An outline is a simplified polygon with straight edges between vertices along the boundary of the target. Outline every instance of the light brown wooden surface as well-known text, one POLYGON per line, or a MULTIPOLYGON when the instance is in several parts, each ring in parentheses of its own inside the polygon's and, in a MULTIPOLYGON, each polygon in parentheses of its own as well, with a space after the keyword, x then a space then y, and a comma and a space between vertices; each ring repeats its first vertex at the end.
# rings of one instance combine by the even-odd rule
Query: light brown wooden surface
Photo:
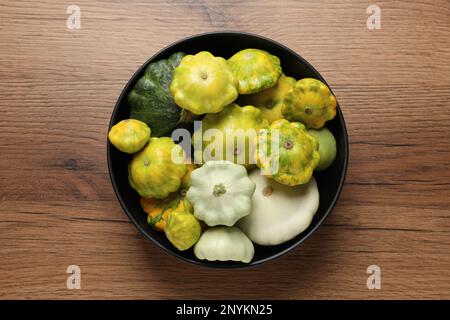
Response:
POLYGON ((87 1, 8 1, 0 0, 0 298, 84 298, 272 298, 276 299, 339 298, 450 298, 450 2, 444 0, 424 1, 380 1, 382 30, 368 30, 366 25, 368 1, 200 1, 87 1), (295 50, 314 65, 328 81, 336 94, 346 119, 350 143, 350 160, 346 184, 337 207, 321 228, 304 244, 275 262, 247 270, 210 270, 186 264, 167 254, 141 236, 122 211, 109 181, 105 151, 107 127, 114 104, 124 85, 138 67, 155 52, 174 41, 193 34, 220 30, 233 30, 257 33, 278 41, 295 50), (81 290, 66 290, 66 267, 72 264, 81 266, 81 290), (75 3, 81 7, 81 30, 66 29, 66 7, 75 3), (366 268, 373 264, 380 266, 382 274, 382 290, 368 290, 366 268))

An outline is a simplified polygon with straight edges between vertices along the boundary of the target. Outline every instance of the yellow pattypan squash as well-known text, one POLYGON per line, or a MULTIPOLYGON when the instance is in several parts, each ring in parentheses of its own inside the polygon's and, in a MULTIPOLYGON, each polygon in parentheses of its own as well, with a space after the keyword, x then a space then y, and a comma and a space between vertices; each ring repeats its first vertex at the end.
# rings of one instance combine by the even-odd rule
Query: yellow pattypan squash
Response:
POLYGON ((214 113, 218 112, 237 98, 236 81, 227 65, 226 61, 220 57, 215 57, 210 53, 205 50, 194 55, 188 55, 183 57, 179 65, 175 68, 170 88, 172 94, 177 105, 190 111, 195 114, 214 113))
POLYGON ((282 108, 282 113, 285 118, 290 121, 299 121, 306 125, 309 128, 317 129, 323 127, 326 121, 333 119, 336 114, 336 109, 337 103, 335 98, 328 87, 322 82, 318 80, 310 78, 306 78, 298 81, 292 90, 286 94, 282 108))
POLYGON ((108 137, 111 143, 118 149, 123 152, 128 153, 133 153, 137 152, 143 148, 150 138, 151 130, 145 123, 138 120, 132 119, 127 119, 121 121, 112 127, 108 134, 108 137))
POLYGON ((186 164, 186 166, 187 171, 183 177, 182 176, 181 183, 182 187, 187 190, 190 187, 191 183, 191 175, 192 171, 197 167, 193 164, 191 163, 186 164))
POLYGON ((268 127, 269 124, 267 120, 263 119, 261 110, 252 106, 247 106, 241 107, 234 103, 225 108, 219 113, 205 115, 202 122, 202 130, 198 130, 194 132, 193 141, 195 147, 197 139, 203 139, 203 150, 195 148, 194 156, 197 161, 222 160, 228 160, 238 164, 249 166, 255 163, 253 156, 255 148, 255 140, 259 129, 268 127), (220 135, 213 138, 208 135, 208 133, 220 135), (222 150, 222 155, 218 154, 222 150))
POLYGON ((281 74, 282 70, 279 58, 263 50, 255 49, 246 49, 238 52, 231 57, 227 62, 233 74, 238 82, 238 94, 252 94, 274 86, 281 74))
POLYGON ((263 171, 262 173, 272 178, 276 181, 283 184, 293 186, 307 183, 311 179, 313 172, 320 160, 320 155, 318 151, 318 143, 316 139, 308 133, 304 125, 298 122, 290 122, 284 119, 280 119, 272 123, 269 129, 265 133, 262 129, 258 135, 258 142, 255 154, 257 160, 257 164, 263 171))
POLYGON ((155 138, 154 136, 150 141, 139 153, 135 154, 129 164, 128 170, 129 172, 129 182, 132 188, 136 190, 141 197, 148 197, 163 198, 168 196, 172 192, 178 190, 181 184, 181 179, 185 174, 187 169, 183 161, 178 161, 184 158, 184 152, 182 148, 174 143, 171 138, 167 137, 155 138), (177 155, 177 159, 172 159, 173 155, 177 155))
POLYGON ((276 120, 282 119, 283 117, 281 111, 284 97, 294 86, 296 84, 296 80, 294 78, 286 76, 282 74, 279 79, 276 85, 270 88, 264 90, 258 93, 249 95, 243 95, 238 98, 238 102, 242 105, 251 105, 259 108, 262 112, 262 117, 267 120, 271 123, 276 120))
POLYGON ((149 215, 147 221, 150 226, 156 230, 161 231, 165 230, 167 218, 170 213, 174 211, 182 211, 193 212, 192 206, 189 202, 185 197, 186 189, 182 188, 176 192, 171 194, 167 197, 162 199, 152 198, 146 198, 142 197, 140 201, 142 209, 149 215))
POLYGON ((182 211, 193 212, 192 206, 185 197, 187 191, 191 184, 191 173, 195 168, 195 164, 186 164, 187 171, 181 180, 181 188, 167 197, 162 199, 141 197, 140 203, 142 208, 148 215, 148 224, 156 230, 164 231, 168 215, 173 211, 182 211))
POLYGON ((192 213, 185 211, 180 211, 176 210, 178 211, 173 211, 168 215, 167 220, 165 231, 166 236, 171 243, 179 250, 182 251, 186 250, 193 246, 199 239, 201 234, 201 227, 200 222, 196 219, 192 213))

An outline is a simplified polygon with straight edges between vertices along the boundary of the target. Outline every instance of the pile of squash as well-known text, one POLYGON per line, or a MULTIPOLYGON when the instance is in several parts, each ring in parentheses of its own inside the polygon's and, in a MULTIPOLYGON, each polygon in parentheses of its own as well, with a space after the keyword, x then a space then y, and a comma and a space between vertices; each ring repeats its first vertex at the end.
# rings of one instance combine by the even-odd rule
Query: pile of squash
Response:
POLYGON ((294 238, 309 226, 319 206, 319 192, 312 172, 326 170, 336 158, 336 140, 324 124, 336 116, 336 99, 326 85, 319 80, 308 78, 297 80, 284 74, 278 57, 260 49, 246 49, 238 52, 227 60, 205 51, 190 56, 180 52, 149 65, 128 96, 131 116, 113 126, 108 135, 110 142, 122 152, 133 154, 128 166, 129 185, 141 196, 141 205, 148 218, 148 224, 154 229, 165 233, 169 241, 180 251, 192 248, 197 259, 250 262, 255 254, 254 244, 269 246, 281 244, 294 238), (253 128, 258 133, 254 140, 247 136, 244 150, 235 150, 234 141, 224 141, 223 155, 234 154, 233 162, 222 159, 208 158, 203 151, 211 142, 203 136, 203 132, 212 128, 222 131, 253 128), (193 142, 201 140, 203 149, 194 152, 195 165, 186 156, 185 151, 168 136, 180 123, 193 121, 201 118, 202 128, 193 133, 193 142), (276 138, 279 143, 273 148, 272 141, 276 138), (183 160, 174 162, 174 155, 183 160))

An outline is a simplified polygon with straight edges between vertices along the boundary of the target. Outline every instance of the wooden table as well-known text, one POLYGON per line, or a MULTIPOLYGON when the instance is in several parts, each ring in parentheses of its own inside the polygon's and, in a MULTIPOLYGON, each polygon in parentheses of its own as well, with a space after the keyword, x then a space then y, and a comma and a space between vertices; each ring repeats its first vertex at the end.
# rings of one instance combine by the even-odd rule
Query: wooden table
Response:
POLYGON ((81 29, 70 30, 66 27, 67 7, 72 1, 2 1, 0 5, 0 171, 0 298, 143 298, 271 298, 275 299, 338 298, 450 298, 450 3, 444 0, 382 1, 376 3, 381 9, 381 29, 369 30, 366 26, 368 1, 240 1, 142 1, 73 1, 81 10, 81 29), (350 160, 346 183, 338 205, 324 225, 305 243, 277 261, 247 270, 209 270, 184 263, 165 253, 140 235, 119 206, 108 177, 105 146, 108 122, 118 95, 135 70, 155 52, 174 41, 193 34, 221 30, 235 30, 257 33, 283 43, 303 56, 321 72, 336 93, 346 119, 350 143, 350 160), (70 264, 81 267, 81 290, 68 290, 66 269, 70 264), (369 290, 366 286, 368 265, 378 265, 381 269, 381 290, 369 290))

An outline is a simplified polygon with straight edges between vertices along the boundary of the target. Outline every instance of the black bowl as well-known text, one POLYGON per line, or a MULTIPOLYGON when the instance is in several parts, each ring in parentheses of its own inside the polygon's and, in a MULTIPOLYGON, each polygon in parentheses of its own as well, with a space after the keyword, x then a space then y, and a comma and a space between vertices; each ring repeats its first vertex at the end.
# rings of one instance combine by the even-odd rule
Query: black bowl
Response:
MULTIPOLYGON (((335 206, 343 186, 346 173, 348 158, 348 145, 346 128, 341 110, 338 105, 337 110, 337 116, 326 124, 336 138, 337 144, 337 157, 333 164, 325 171, 314 174, 318 185, 320 196, 320 205, 311 224, 305 231, 289 241, 277 246, 261 246, 255 245, 255 255, 251 263, 247 264, 236 262, 212 262, 195 258, 192 249, 183 252, 179 251, 170 244, 163 233, 152 230, 147 224, 146 220, 147 216, 141 208, 138 195, 129 185, 127 175, 127 166, 130 156, 119 151, 108 142, 107 149, 108 167, 113 188, 122 207, 130 219, 143 235, 168 252, 181 259, 195 264, 209 267, 232 268, 254 266, 274 259, 291 250, 308 238, 322 223, 335 206)), ((152 62, 169 57, 173 53, 182 51, 188 54, 194 54, 200 51, 209 51, 214 55, 228 58, 241 49, 252 48, 263 49, 280 58, 283 70, 286 75, 299 79, 308 77, 318 79, 326 83, 322 77, 311 65, 295 52, 284 46, 272 40, 252 34, 233 32, 219 32, 197 35, 181 40, 170 45, 153 56, 136 71, 123 90, 117 102, 111 118, 109 128, 120 121, 129 117, 129 107, 127 101, 127 96, 139 78, 141 78, 147 65, 152 62)))

